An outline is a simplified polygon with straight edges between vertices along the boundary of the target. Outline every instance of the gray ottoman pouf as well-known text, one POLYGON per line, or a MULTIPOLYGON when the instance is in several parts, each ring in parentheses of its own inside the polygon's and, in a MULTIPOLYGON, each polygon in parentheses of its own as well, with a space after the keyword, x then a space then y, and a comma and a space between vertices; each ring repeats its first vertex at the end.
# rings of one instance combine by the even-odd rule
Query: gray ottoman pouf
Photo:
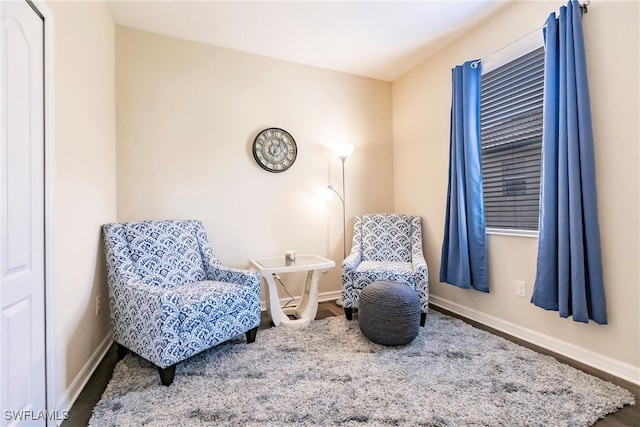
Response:
POLYGON ((391 346, 406 344, 413 340, 418 334, 420 323, 421 310, 419 296, 416 291, 406 284, 395 282, 375 282, 368 285, 361 291, 359 299, 358 316, 359 327, 364 335, 370 340, 379 344, 391 346))

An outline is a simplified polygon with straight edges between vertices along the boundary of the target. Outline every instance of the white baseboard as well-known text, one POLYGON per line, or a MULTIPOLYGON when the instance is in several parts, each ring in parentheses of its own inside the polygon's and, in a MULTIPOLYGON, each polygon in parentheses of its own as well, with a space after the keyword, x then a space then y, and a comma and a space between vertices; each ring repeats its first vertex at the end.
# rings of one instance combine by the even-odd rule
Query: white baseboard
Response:
POLYGON ((498 318, 430 294, 429 300, 431 304, 505 333, 579 362, 637 385, 640 385, 640 368, 619 361, 568 343, 498 318))
MULTIPOLYGON (((69 411, 83 389, 113 343, 111 331, 102 341, 65 392, 58 400, 57 407, 58 414, 64 411, 69 411)), ((57 425, 61 424, 60 420, 57 425)))
MULTIPOLYGON (((318 294, 318 301, 321 302, 336 300, 342 297, 342 290, 325 292, 318 294)), ((295 305, 300 303, 301 297, 295 297, 290 303, 288 298, 283 298, 279 299, 280 307, 289 302, 290 305, 295 305)), ((261 311, 266 311, 266 301, 261 301, 261 311)))

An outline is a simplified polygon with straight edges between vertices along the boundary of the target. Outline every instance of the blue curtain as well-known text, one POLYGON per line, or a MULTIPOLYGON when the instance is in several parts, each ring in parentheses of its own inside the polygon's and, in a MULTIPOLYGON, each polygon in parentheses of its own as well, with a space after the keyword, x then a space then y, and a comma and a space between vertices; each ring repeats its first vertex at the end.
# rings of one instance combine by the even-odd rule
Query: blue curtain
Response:
POLYGON ((461 66, 456 66, 452 71, 452 94, 449 173, 444 236, 441 256, 440 281, 464 288, 472 288, 484 292, 489 292, 486 233, 482 181, 479 111, 480 107, 480 86, 481 66, 480 61, 469 61, 461 66))
POLYGON ((553 12, 546 21, 543 144, 543 154, 541 183, 540 222, 536 279, 531 302, 544 309, 558 311, 561 317, 573 316, 573 320, 586 323, 591 319, 600 324, 607 324, 607 318, 603 279, 597 209, 593 138, 582 26, 582 15, 578 2, 570 1, 567 6, 560 9, 558 19, 553 12))

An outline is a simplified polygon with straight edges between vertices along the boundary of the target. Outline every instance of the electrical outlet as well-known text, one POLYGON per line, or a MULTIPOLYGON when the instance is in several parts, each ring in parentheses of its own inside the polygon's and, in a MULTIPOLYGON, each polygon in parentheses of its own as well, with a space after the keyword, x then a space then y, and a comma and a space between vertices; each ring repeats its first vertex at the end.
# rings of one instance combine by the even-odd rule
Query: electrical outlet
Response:
POLYGON ((524 298, 526 298, 526 282, 522 281, 515 281, 515 292, 516 296, 524 298))
POLYGON ((101 310, 101 295, 99 295, 96 297, 95 308, 96 315, 99 315, 101 310))

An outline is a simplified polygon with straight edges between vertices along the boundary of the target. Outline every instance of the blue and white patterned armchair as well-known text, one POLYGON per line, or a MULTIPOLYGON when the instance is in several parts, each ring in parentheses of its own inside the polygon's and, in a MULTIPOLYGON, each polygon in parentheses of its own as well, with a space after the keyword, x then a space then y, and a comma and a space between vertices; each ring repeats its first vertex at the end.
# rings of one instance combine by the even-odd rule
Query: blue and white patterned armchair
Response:
POLYGON ((342 263, 342 297, 346 317, 351 321, 353 310, 358 308, 360 292, 369 284, 378 281, 402 282, 415 289, 420 298, 422 316, 420 323, 424 327, 428 305, 428 271, 422 248, 421 217, 398 214, 385 214, 379 213, 356 216, 354 220, 354 230, 351 252, 342 263))
POLYGON ((169 385, 173 382, 177 363, 193 355, 244 333, 248 343, 254 342, 260 321, 260 281, 256 272, 224 267, 214 255, 201 222, 197 220, 166 220, 107 224, 103 225, 113 337, 118 346, 118 356, 123 357, 128 349, 158 366, 162 384, 169 385))

